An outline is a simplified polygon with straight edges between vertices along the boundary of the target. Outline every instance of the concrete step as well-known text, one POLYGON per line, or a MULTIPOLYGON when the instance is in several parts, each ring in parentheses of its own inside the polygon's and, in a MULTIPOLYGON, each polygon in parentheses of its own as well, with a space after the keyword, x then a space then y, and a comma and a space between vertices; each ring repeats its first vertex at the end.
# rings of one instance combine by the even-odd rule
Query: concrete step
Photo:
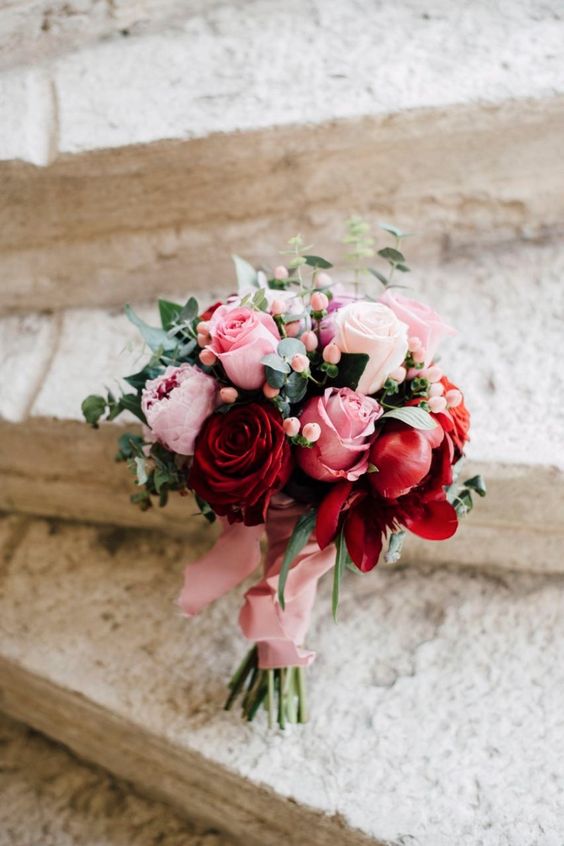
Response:
MULTIPOLYGON (((564 253, 559 245, 550 243, 486 251, 447 262, 439 267, 423 265, 414 276, 413 286, 459 328, 459 335, 443 350, 450 377, 464 386, 474 420, 468 475, 481 470, 487 474, 490 491, 452 541, 436 545, 410 541, 406 556, 414 558, 552 571, 564 570, 560 549, 564 533, 564 443, 562 398, 554 389, 560 378, 558 357, 552 352, 560 347, 564 300, 561 278, 564 273, 564 253)), ((166 509, 140 513, 128 502, 133 486, 125 465, 114 464, 116 426, 105 426, 95 433, 79 420, 81 399, 142 366, 144 356, 136 331, 121 313, 98 310, 72 310, 54 315, 14 316, 1 320, 0 353, 5 365, 0 372, 0 462, 0 507, 9 510, 126 525, 152 526, 191 536, 201 525, 191 520, 192 508, 188 500, 173 497, 166 509)), ((140 309, 147 320, 157 321, 154 305, 140 309)))
POLYGON ((0 846, 126 846, 153 846, 157 843, 163 846, 228 846, 229 839, 211 831, 200 830, 172 812, 170 808, 137 795, 131 786, 78 759, 67 750, 23 725, 0 716, 0 846))
POLYGON ((555 3, 538 10, 525 0, 512 4, 511 14, 492 3, 461 10, 441 0, 423 12, 419 2, 320 0, 305 6, 297 0, 247 0, 237 3, 176 2, 133 4, 66 4, 61 8, 36 0, 33 11, 13 2, 2 45, 9 64, 28 61, 30 43, 50 61, 4 71, 0 76, 3 133, 0 145, 0 309, 7 311, 104 304, 180 289, 189 278, 191 287, 210 287, 226 277, 228 253, 237 249, 257 259, 277 250, 290 233, 307 229, 323 252, 340 235, 341 218, 355 211, 397 221, 422 235, 412 243, 415 254, 449 255, 470 245, 561 232, 564 222, 564 202, 556 179, 564 121, 561 50, 563 24, 555 3), (90 38, 103 40, 81 48, 90 38))
POLYGON ((222 712, 226 679, 246 649, 235 625, 242 587, 193 620, 186 621, 173 609, 184 562, 198 550, 158 533, 88 527, 19 517, 2 520, 4 562, 0 576, 0 705, 5 712, 68 745, 78 755, 103 766, 195 818, 231 832, 250 846, 410 843, 419 846, 508 846, 524 843, 560 846, 563 812, 564 747, 561 726, 561 701, 564 684, 563 576, 443 568, 382 566, 367 577, 349 575, 344 583, 340 622, 335 626, 330 615, 330 578, 322 585, 308 642, 320 656, 309 672, 312 719, 308 725, 269 734, 264 718, 245 725, 235 712, 222 712))

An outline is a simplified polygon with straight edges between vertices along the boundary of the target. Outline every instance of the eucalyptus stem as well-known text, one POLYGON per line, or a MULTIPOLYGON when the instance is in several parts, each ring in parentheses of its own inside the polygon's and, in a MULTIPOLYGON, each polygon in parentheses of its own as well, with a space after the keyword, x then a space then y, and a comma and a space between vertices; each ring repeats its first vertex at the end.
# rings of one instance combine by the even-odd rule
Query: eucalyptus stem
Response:
POLYGON ((296 668, 297 675, 298 697, 298 721, 301 723, 306 723, 309 719, 309 715, 306 680, 305 671, 303 667, 296 668))

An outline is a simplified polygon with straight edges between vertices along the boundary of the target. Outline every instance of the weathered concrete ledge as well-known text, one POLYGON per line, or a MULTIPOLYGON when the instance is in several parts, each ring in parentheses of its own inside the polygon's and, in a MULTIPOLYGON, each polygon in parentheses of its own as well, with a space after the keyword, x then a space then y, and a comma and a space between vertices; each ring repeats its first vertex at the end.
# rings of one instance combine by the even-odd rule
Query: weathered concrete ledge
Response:
POLYGON ((0 795, 0 845, 5 846, 21 846, 35 844, 54 846, 88 846, 97 842, 109 846, 154 846, 157 842, 163 846, 227 846, 231 842, 225 837, 209 830, 198 830, 184 819, 172 813, 170 807, 146 799, 135 793, 131 785, 117 781, 112 776, 78 760, 65 749, 27 727, 0 716, 0 795))
POLYGON ((305 830, 312 845, 414 842, 418 846, 497 846, 517 842, 558 844, 563 808, 559 785, 563 778, 560 692, 564 683, 562 577, 426 568, 380 568, 367 577, 346 578, 338 626, 330 618, 330 583, 322 587, 308 644, 318 650, 318 661, 309 671, 313 719, 309 725, 269 734, 263 718, 250 725, 221 710, 225 680, 245 648, 235 628, 240 589, 191 621, 183 620, 173 608, 185 559, 199 550, 159 534, 111 531, 12 517, 2 523, 4 562, 0 576, 0 708, 69 745, 71 749, 182 809, 185 813, 231 831, 246 843, 265 846, 302 845, 305 830))
POLYGON ((555 98, 422 109, 315 125, 280 127, 61 156, 48 169, 17 162, 0 163, 0 310, 6 312, 64 308, 80 305, 114 305, 189 288, 196 291, 225 289, 231 278, 228 254, 236 251, 258 261, 277 254, 291 235, 302 230, 322 254, 333 255, 342 235, 344 218, 354 211, 366 214, 373 220, 392 220, 419 234, 409 244, 414 260, 427 256, 446 258, 468 249, 520 238, 541 239, 564 228, 564 200, 554 175, 560 163, 560 144, 564 129, 564 100, 555 98))

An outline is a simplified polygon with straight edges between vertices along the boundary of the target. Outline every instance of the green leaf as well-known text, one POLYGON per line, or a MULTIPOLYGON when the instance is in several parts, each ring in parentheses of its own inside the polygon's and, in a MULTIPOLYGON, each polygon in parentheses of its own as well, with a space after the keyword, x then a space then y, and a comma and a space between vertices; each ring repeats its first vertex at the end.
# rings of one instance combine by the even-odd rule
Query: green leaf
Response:
POLYGON ((339 362, 338 367, 339 372, 335 380, 335 386, 340 387, 349 387, 355 391, 369 359, 369 355, 362 353, 343 353, 339 362))
POLYGON ((386 288, 389 284, 389 279, 384 275, 377 270, 372 268, 368 268, 369 273, 378 279, 386 288))
POLYGON ((252 298, 252 304, 255 309, 265 311, 267 310, 268 303, 266 295, 264 289, 260 288, 256 292, 252 298))
MULTIPOLYGON (((165 469, 161 468, 157 468, 153 475, 153 482, 157 493, 160 494, 163 486, 167 485, 171 480, 169 472, 165 469)), ((173 477, 172 482, 176 481, 173 477)))
POLYGON ((303 342, 295 338, 285 338, 279 342, 277 349, 278 354, 286 358, 292 358, 294 355, 299 354, 305 355, 307 351, 303 342))
POLYGON ((326 373, 329 378, 335 379, 338 375, 339 369, 337 365, 331 364, 327 362, 323 362, 320 366, 320 370, 326 373))
POLYGON ((378 225, 380 229, 389 233, 399 239, 409 237, 411 233, 404 232, 397 227, 393 225, 386 223, 379 223, 378 225))
POLYGON ((400 263, 399 263, 395 265, 395 266, 398 271, 405 272, 411 272, 411 267, 410 269, 407 265, 400 263))
POLYGON ((269 385, 274 388, 282 388, 286 381, 286 373, 272 368, 268 366, 265 366, 265 374, 266 380, 269 385))
POLYGON ((156 378, 163 370, 163 368, 146 366, 141 371, 123 378, 127 383, 138 391, 142 390, 148 380, 156 378))
POLYGON ((137 484, 141 486, 145 485, 148 480, 148 476, 146 468, 146 461, 144 457, 137 456, 133 459, 135 464, 135 468, 137 480, 137 484))
POLYGON ((330 269, 334 265, 321 257, 313 255, 306 255, 302 257, 305 259, 305 263, 310 266, 323 269, 330 269))
POLYGON ((143 446, 144 442, 142 437, 125 431, 118 439, 118 451, 116 455, 116 461, 124 461, 143 454, 143 446))
POLYGON ((81 409, 87 423, 95 427, 97 427, 99 421, 106 411, 107 403, 103 396, 97 395, 90 395, 84 399, 81 405, 81 409))
POLYGON ((206 501, 196 494, 195 495, 196 503, 201 513, 208 522, 213 523, 216 519, 216 515, 212 508, 206 501))
POLYGON ((288 375, 291 371, 290 365, 275 353, 269 353, 260 360, 262 364, 271 369, 288 375))
POLYGON ((150 349, 154 351, 161 349, 164 351, 170 351, 176 348, 177 342, 174 338, 170 338, 164 329, 152 327, 148 326, 134 311, 130 305, 125 305, 125 311, 126 315, 130 321, 137 327, 150 349))
POLYGON ((182 305, 175 303, 163 299, 159 299, 158 302, 159 311, 161 322, 163 329, 168 331, 177 320, 182 310, 182 305))
POLYGON ((334 568, 334 572, 332 596, 332 612, 335 622, 337 622, 337 613, 340 595, 340 588, 344 572, 347 565, 351 560, 346 545, 344 534, 344 529, 341 530, 336 539, 336 556, 334 568))
POLYGON ((199 308, 197 299, 193 296, 188 299, 186 303, 182 308, 179 314, 178 318, 180 322, 192 322, 198 315, 199 308))
POLYGON ((481 497, 485 497, 487 492, 485 480, 483 476, 479 474, 467 480, 463 483, 465 487, 474 491, 481 497))
POLYGON ((141 408, 141 400, 139 396, 135 394, 124 394, 120 399, 118 405, 123 410, 129 411, 147 426, 147 420, 141 408))
POLYGON ((396 408, 385 413, 381 419, 395 419, 407 424, 416 429, 423 430, 431 430, 435 428, 437 424, 430 414, 422 408, 414 406, 396 408))
POLYGON ((401 263, 405 263, 405 258, 402 253, 395 249, 390 247, 386 247, 378 251, 378 255, 385 259, 393 264, 401 263))
POLYGON ((236 255, 232 255, 232 258, 235 265, 236 274, 238 285, 238 291, 240 294, 252 287, 258 287, 258 274, 254 267, 245 260, 236 255))
POLYGON ((305 546, 310 536, 314 529, 316 520, 316 509, 310 509, 300 516, 295 525, 293 531, 286 548, 279 575, 278 590, 278 597, 280 605, 283 609, 285 608, 284 591, 290 567, 292 562, 305 546))
POLYGON ((295 403, 300 402, 306 394, 308 384, 307 380, 300 374, 296 372, 292 372, 288 377, 286 382, 285 389, 286 394, 291 403, 295 403))

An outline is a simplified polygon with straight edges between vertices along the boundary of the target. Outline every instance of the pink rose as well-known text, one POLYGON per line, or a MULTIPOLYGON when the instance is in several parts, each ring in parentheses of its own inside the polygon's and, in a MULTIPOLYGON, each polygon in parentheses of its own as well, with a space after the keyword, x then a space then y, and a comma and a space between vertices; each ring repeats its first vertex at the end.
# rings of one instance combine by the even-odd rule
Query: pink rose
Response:
POLYGON ((264 365, 260 362, 264 356, 275 351, 281 339, 276 324, 270 315, 260 311, 255 311, 247 307, 226 305, 216 310, 211 319, 209 328, 211 343, 206 347, 213 352, 221 362, 228 377, 235 386, 247 390, 259 389, 265 381, 264 365))
POLYGON ((407 338, 407 325, 399 320, 391 309, 384 304, 366 301, 357 301, 344 306, 335 315, 336 332, 334 342, 343 353, 364 353, 370 356, 357 388, 358 392, 365 394, 373 394, 383 386, 390 373, 403 363, 408 349, 407 338))
POLYGON ((142 394, 141 405, 154 439, 172 451, 181 455, 192 455, 194 451, 194 442, 204 421, 215 409, 217 397, 217 385, 214 379, 196 367, 188 364, 183 364, 177 367, 170 366, 158 377, 147 382, 142 394))
POLYGON ((296 451, 297 464, 310 476, 321 481, 334 481, 341 478, 355 481, 367 470, 368 460, 369 436, 375 432, 375 423, 384 411, 376 400, 358 393, 348 388, 333 388, 325 389, 323 396, 310 398, 299 417, 303 427, 310 423, 317 423, 321 429, 320 437, 311 448, 299 447, 296 451))
POLYGON ((432 362, 438 347, 443 338, 456 334, 455 330, 443 321, 441 317, 431 308, 425 304, 396 292, 386 290, 379 301, 389 307, 399 319, 408 326, 408 336, 418 338, 423 346, 425 357, 423 365, 427 366, 432 362))

